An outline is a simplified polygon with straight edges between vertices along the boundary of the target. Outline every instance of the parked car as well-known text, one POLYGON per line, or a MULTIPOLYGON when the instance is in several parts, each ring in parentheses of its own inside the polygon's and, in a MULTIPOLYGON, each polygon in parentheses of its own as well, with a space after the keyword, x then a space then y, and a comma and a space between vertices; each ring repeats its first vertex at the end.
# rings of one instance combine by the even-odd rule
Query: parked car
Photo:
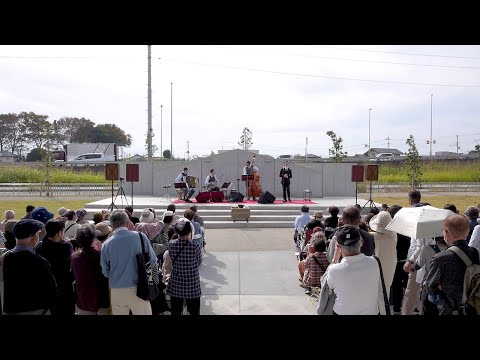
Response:
POLYGON ((76 164, 83 164, 100 163, 104 163, 106 162, 105 155, 102 153, 85 153, 87 154, 82 154, 74 159, 71 160, 67 162, 65 162, 62 160, 56 160, 55 163, 76 164))
POLYGON ((375 158, 369 160, 372 161, 392 161, 394 158, 395 157, 393 153, 378 153, 375 158))

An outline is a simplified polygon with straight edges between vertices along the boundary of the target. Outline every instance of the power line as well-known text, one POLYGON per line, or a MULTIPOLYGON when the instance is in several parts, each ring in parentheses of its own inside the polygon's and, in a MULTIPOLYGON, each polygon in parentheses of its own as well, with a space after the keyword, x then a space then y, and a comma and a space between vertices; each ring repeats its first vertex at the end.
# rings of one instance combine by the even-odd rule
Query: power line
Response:
MULTIPOLYGON (((310 55, 278 51, 275 52, 289 55, 308 58, 336 60, 358 62, 375 63, 397 65, 417 66, 426 67, 434 67, 447 68, 470 69, 480 69, 480 67, 472 66, 463 66, 449 65, 427 64, 411 63, 374 60, 357 59, 337 57, 326 56, 310 55)), ((225 47, 210 45, 205 45, 205 46, 222 49, 229 50, 233 49, 243 51, 245 50, 233 47, 225 47)))
POLYGON ((369 52, 380 53, 397 54, 415 56, 436 57, 450 58, 465 59, 469 59, 480 60, 480 57, 472 57, 456 56, 450 55, 428 54, 410 53, 391 51, 371 50, 367 49, 363 49, 347 48, 343 47, 341 48, 330 46, 318 46, 316 47, 329 48, 339 50, 358 51, 369 52))
POLYGON ((204 66, 225 68, 237 70, 242 70, 247 71, 268 73, 280 75, 285 75, 306 77, 321 78, 336 80, 357 81, 365 82, 386 83, 390 84, 411 85, 429 86, 448 87, 473 88, 480 88, 480 85, 468 85, 446 84, 422 83, 379 80, 365 79, 342 77, 327 76, 323 75, 308 74, 285 72, 261 69, 257 69, 244 67, 234 66, 218 64, 211 64, 196 62, 186 61, 177 59, 169 58, 160 58, 163 60, 180 63, 187 64, 204 66))

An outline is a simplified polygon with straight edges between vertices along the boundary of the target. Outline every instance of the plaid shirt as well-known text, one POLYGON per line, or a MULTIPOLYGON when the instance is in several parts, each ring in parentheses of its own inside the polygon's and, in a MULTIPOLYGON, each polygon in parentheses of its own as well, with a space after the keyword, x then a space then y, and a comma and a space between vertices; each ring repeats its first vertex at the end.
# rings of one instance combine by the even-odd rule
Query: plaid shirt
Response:
POLYGON ((305 286, 310 287, 320 287, 320 281, 321 277, 325 272, 329 265, 329 261, 327 260, 326 253, 315 252, 315 253, 308 256, 305 263, 305 271, 304 280, 305 286), (320 264, 320 265, 315 261, 314 256, 320 264))
POLYGON ((173 262, 175 258, 167 287, 167 294, 173 297, 188 299, 200 298, 201 294, 199 268, 202 258, 201 248, 198 243, 194 242, 191 240, 184 240, 176 239, 169 242, 169 255, 173 262), (179 253, 178 258, 176 258, 179 253))

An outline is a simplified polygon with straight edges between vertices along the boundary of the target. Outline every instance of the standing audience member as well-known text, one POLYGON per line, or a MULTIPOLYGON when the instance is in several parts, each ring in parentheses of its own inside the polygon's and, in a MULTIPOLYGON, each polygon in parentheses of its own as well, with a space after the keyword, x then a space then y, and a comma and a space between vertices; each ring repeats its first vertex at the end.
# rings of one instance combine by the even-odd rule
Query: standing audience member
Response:
POLYGON ((4 297, 4 313, 8 314, 25 315, 50 315, 50 309, 55 305, 57 292, 56 283, 49 264, 43 257, 37 254, 34 249, 39 240, 40 231, 45 225, 38 221, 30 219, 25 219, 18 222, 13 229, 13 233, 17 240, 15 248, 7 253, 4 258, 3 263, 4 297))
POLYGON ((463 255, 468 257, 473 264, 479 264, 479 253, 477 249, 468 246, 466 239, 470 230, 469 221, 463 216, 455 214, 448 217, 443 221, 444 235, 444 239, 450 247, 446 250, 435 255, 431 261, 430 268, 425 281, 427 294, 436 300, 440 315, 446 315, 457 314, 462 304, 464 277, 467 266, 460 256, 463 255), (459 251, 459 255, 454 251, 459 251))
POLYGON ((136 296, 138 275, 136 259, 136 255, 142 253, 141 241, 143 241, 144 247, 150 257, 151 266, 157 266, 157 259, 150 242, 144 234, 128 230, 126 226, 128 222, 128 216, 124 210, 114 210, 110 216, 110 224, 114 230, 114 235, 107 239, 103 244, 101 252, 101 260, 102 272, 109 280, 109 285, 111 292, 112 315, 128 315, 130 310, 133 315, 152 315, 151 303, 136 296))
POLYGON ((32 205, 27 205, 26 208, 26 215, 23 216, 22 219, 31 219, 31 215, 32 211, 36 208, 32 205))
POLYGON ((194 216, 194 212, 192 210, 188 209, 184 211, 184 217, 188 219, 191 223, 193 226, 193 233, 192 240, 193 242, 197 242, 201 249, 203 246, 203 238, 201 228, 199 223, 193 221, 194 216))
POLYGON ((124 209, 129 217, 129 220, 135 225, 139 222, 140 222, 139 218, 134 215, 134 211, 133 206, 126 206, 125 209, 124 209))
MULTIPOLYGON (((397 233, 397 243, 396 248, 397 256, 397 260, 395 272, 393 280, 391 287, 391 293, 392 297, 393 309, 395 315, 401 315, 401 310, 404 292, 407 286, 408 279, 408 275, 403 269, 403 267, 407 258, 408 250, 410 246, 410 237, 397 233)), ((398 205, 392 205, 388 211, 393 219, 395 215, 402 207, 398 205)))
MULTIPOLYGON (((36 220, 41 221, 44 225, 50 220, 54 218, 54 214, 50 212, 44 207, 38 207, 33 209, 30 215, 30 218, 36 220)), ((40 239, 43 239, 45 235, 45 227, 41 230, 40 235, 40 239)))
MULTIPOLYGON (((366 231, 360 229, 359 224, 360 226, 361 216, 360 211, 357 207, 353 206, 349 206, 343 209, 342 218, 344 225, 350 225, 358 228, 363 241, 362 240, 361 252, 367 256, 371 256, 374 255, 375 248, 375 244, 374 237, 366 231)), ((332 237, 327 253, 327 258, 330 263, 332 263, 336 249, 336 235, 332 237)))
POLYGON ((473 206, 469 206, 465 212, 464 214, 469 220, 469 233, 466 239, 467 243, 469 242, 475 227, 478 225, 477 220, 479 216, 479 210, 478 208, 473 206))
POLYGON ((46 259, 50 265, 57 284, 58 295, 56 305, 51 309, 53 315, 73 315, 75 312, 75 307, 74 280, 71 265, 72 244, 63 240, 65 224, 60 220, 53 219, 48 221, 45 226, 46 234, 42 241, 36 246, 35 251, 46 259))
POLYGON ((89 224, 88 220, 86 218, 87 212, 84 208, 76 210, 77 224, 81 225, 85 224, 89 224))
POLYGON ((101 212, 97 212, 93 214, 92 219, 95 225, 101 222, 103 222, 103 218, 104 216, 101 212))
POLYGON ((94 248, 93 244, 96 236, 95 231, 92 226, 84 223, 77 231, 76 239, 80 242, 81 251, 74 253, 71 258, 71 264, 75 280, 77 313, 80 315, 109 315, 110 302, 109 297, 108 279, 102 273, 102 269, 100 263, 100 252, 94 248))
POLYGON ((9 210, 5 211, 5 219, 0 224, 0 231, 4 232, 5 230, 5 226, 7 222, 11 222, 16 221, 15 218, 15 214, 13 210, 9 210))
POLYGON ((172 315, 181 315, 184 301, 186 302, 187 309, 190 315, 195 316, 200 315, 200 301, 201 293, 199 269, 202 259, 201 249, 198 244, 192 241, 192 226, 189 220, 185 218, 181 218, 175 222, 173 227, 178 235, 178 239, 172 240, 169 246, 169 256, 171 260, 171 269, 167 287, 167 294, 170 295, 171 303, 171 311, 172 315))
POLYGON ((455 213, 458 214, 458 211, 455 205, 451 204, 445 204, 444 207, 444 209, 450 210, 455 213))
POLYGON ((375 254, 380 260, 382 267, 387 296, 389 297, 390 291, 394 276, 397 260, 397 250, 396 252, 397 237, 396 233, 386 229, 386 227, 392 220, 391 215, 386 211, 382 211, 375 215, 370 222, 370 228, 372 229, 375 243, 375 254))
POLYGON ((77 217, 75 211, 71 210, 69 210, 65 213, 65 218, 66 216, 67 220, 65 224, 65 231, 64 238, 69 241, 75 239, 77 231, 80 226, 77 222, 77 217))
POLYGON ((4 287, 3 266, 4 258, 7 253, 14 248, 16 244, 16 240, 15 237, 11 231, 7 231, 4 235, 5 239, 5 243, 4 244, 5 248, 0 248, 0 315, 3 314, 4 294, 4 287))
MULTIPOLYGON (((345 225, 338 230, 335 236, 336 240, 335 247, 336 247, 334 263, 329 266, 326 275, 327 286, 336 293, 336 300, 333 307, 334 315, 376 315, 385 313, 385 308, 383 300, 383 291, 380 279, 380 273, 378 263, 374 258, 361 253, 361 249, 363 240, 359 229, 355 226, 349 225, 345 225), (343 257, 340 262, 339 257, 343 257)), ((358 209, 352 206, 353 209, 358 209)))

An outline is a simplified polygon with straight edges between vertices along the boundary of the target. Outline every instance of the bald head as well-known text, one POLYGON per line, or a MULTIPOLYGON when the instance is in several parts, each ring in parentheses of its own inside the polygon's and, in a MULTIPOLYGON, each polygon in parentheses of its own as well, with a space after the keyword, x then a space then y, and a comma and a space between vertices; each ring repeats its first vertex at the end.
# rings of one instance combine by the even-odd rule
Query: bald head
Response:
POLYGON ((8 222, 8 220, 13 220, 15 218, 15 214, 14 211, 10 210, 6 210, 8 211, 5 211, 5 218, 8 222))
POLYGON ((458 240, 465 240, 469 233, 470 228, 468 219, 462 215, 454 214, 456 215, 451 215, 446 218, 443 223, 443 226, 445 230, 445 239, 448 244, 452 244, 454 242, 458 240))
POLYGON ((359 225, 360 223, 361 217, 360 210, 355 206, 349 206, 345 208, 344 209, 342 213, 342 217, 344 224, 351 225, 359 225))

